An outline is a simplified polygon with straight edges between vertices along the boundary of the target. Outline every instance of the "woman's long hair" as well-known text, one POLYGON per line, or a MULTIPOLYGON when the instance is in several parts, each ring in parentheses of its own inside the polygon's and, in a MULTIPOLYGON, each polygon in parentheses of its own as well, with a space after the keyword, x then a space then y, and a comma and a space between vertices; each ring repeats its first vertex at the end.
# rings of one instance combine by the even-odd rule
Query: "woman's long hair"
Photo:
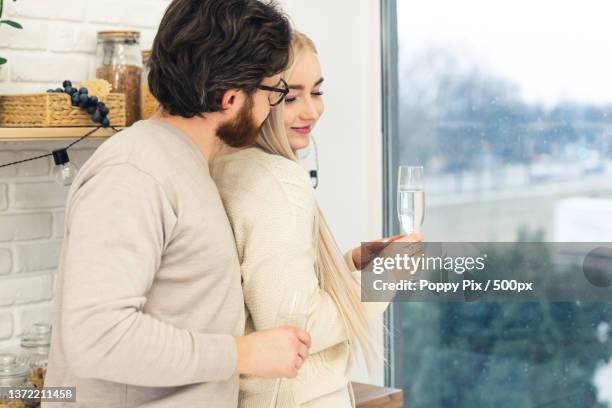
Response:
MULTIPOLYGON (((369 369, 373 369, 373 360, 375 353, 374 343, 370 330, 370 325, 360 299, 360 291, 329 229, 321 210, 316 204, 314 230, 316 252, 315 269, 321 289, 328 293, 335 303, 342 319, 349 338, 351 361, 353 361, 356 354, 356 343, 359 343, 369 369)), ((278 155, 297 162, 297 158, 290 146, 284 125, 282 104, 273 109, 263 125, 256 142, 256 146, 269 153, 278 155)), ((292 46, 294 59, 304 50, 310 50, 317 53, 315 45, 305 34, 294 31, 292 46)), ((293 65, 283 73, 283 78, 288 81, 291 76, 293 69, 293 65)))

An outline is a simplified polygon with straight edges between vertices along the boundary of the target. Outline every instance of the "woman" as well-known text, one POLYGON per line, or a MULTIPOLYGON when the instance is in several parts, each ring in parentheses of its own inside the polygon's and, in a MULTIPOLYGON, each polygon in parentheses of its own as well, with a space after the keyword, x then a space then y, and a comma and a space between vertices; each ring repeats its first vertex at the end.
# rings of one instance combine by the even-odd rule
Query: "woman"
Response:
MULTIPOLYGON (((337 247, 315 200, 308 176, 296 160, 295 151, 309 145, 311 132, 324 110, 321 87, 323 80, 315 46, 304 34, 295 33, 293 43, 294 63, 283 76, 289 85, 290 91, 283 104, 273 110, 261 130, 256 147, 241 150, 231 149, 211 162, 211 173, 217 185, 233 228, 242 269, 243 289, 247 311, 246 332, 275 327, 284 294, 297 288, 309 297, 306 329, 313 339, 310 354, 302 366, 296 379, 282 381, 278 401, 278 407, 350 407, 354 404, 348 378, 358 343, 368 362, 375 358, 369 328, 370 322, 384 312, 388 303, 360 303, 359 273, 354 265, 362 263, 359 250, 355 249, 343 257, 337 247)), ((240 407, 268 407, 272 398, 275 380, 243 377, 240 386, 240 407)), ((409 240, 419 240, 417 235, 409 240)))

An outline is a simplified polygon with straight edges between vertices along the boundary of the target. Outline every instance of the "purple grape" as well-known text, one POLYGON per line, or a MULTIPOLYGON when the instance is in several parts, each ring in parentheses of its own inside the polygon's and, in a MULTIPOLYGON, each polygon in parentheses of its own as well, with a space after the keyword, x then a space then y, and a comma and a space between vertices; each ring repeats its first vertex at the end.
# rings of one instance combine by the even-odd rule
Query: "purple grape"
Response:
POLYGON ((93 121, 97 123, 101 123, 103 118, 99 110, 96 110, 91 117, 93 121))

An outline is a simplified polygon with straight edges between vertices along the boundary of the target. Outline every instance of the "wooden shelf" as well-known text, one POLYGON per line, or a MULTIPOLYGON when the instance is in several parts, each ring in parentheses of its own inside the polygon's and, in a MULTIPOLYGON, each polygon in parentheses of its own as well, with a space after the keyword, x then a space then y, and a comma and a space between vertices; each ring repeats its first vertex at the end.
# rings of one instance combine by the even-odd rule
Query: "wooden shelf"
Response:
MULTIPOLYGON (((13 141, 36 140, 52 140, 75 139, 79 138, 96 128, 94 127, 0 127, 0 141, 13 141)), ((109 128, 100 128, 87 138, 107 138, 111 136, 115 133, 113 129, 109 128)), ((124 128, 116 128, 120 130, 124 128)))
POLYGON ((395 389, 376 386, 361 383, 353 382, 352 383, 355 395, 356 404, 357 408, 399 408, 403 407, 403 391, 399 389, 395 389))

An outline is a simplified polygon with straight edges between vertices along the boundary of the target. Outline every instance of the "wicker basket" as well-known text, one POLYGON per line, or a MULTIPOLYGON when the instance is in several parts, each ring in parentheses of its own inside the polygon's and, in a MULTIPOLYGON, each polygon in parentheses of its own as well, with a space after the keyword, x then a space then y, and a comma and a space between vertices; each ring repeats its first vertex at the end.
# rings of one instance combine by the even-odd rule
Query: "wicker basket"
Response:
MULTIPOLYGON (((0 126, 9 127, 54 127, 77 126, 93 126, 97 125, 86 111, 78 107, 72 107, 69 95, 64 93, 39 93, 35 94, 7 95, 0 95, 0 126)), ((105 98, 104 102, 109 109, 108 118, 112 126, 125 126, 126 121, 125 104, 125 95, 121 93, 111 93, 105 98)))

